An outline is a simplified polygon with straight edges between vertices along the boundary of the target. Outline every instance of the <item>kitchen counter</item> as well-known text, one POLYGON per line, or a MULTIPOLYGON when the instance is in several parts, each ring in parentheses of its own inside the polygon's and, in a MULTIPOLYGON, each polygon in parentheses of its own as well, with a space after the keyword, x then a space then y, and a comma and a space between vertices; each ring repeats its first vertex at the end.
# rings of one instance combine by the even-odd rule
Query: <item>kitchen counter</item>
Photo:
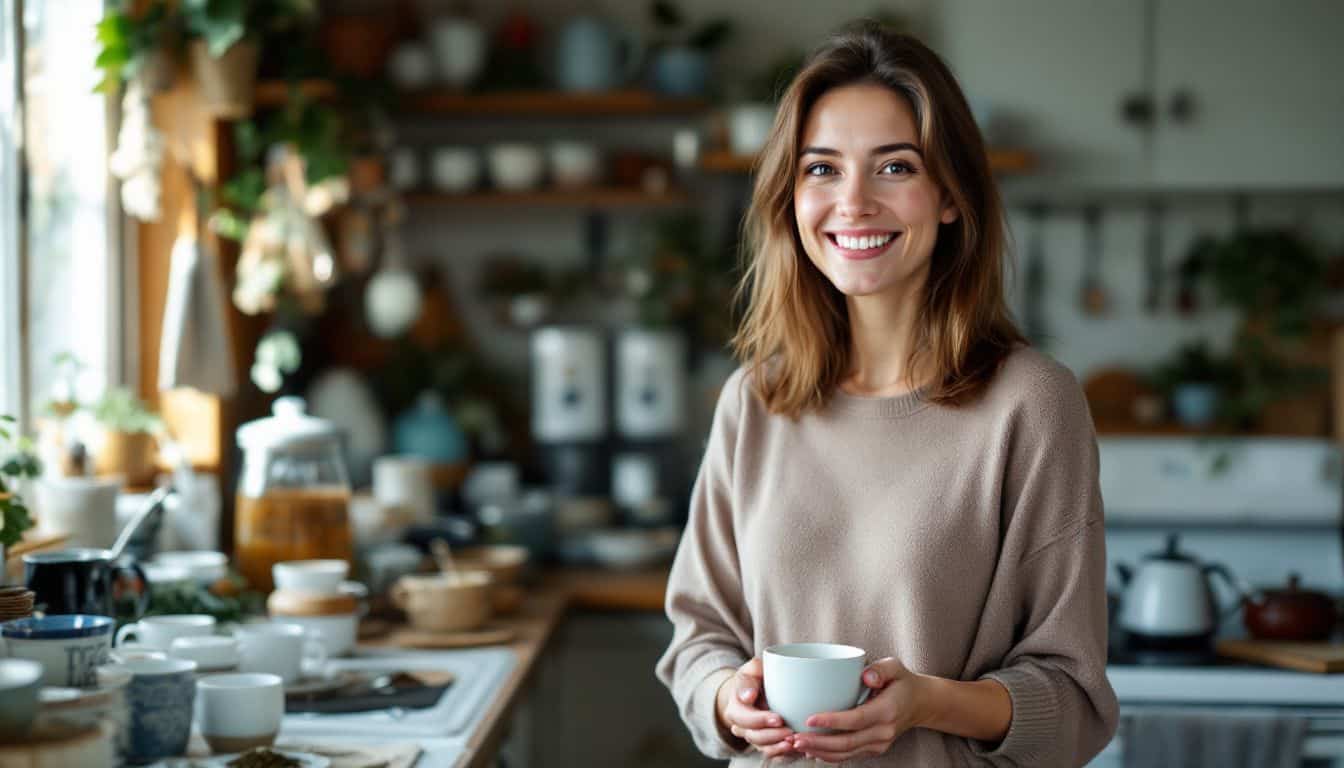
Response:
POLYGON ((661 611, 668 574, 666 567, 644 571, 606 571, 591 569, 556 569, 543 572, 518 614, 497 619, 493 623, 516 630, 517 638, 506 646, 517 655, 517 662, 503 683, 491 697, 487 710, 466 740, 465 748, 456 763, 457 768, 474 768, 492 766, 505 734, 507 725, 522 692, 535 671, 539 658, 565 615, 571 609, 592 610, 661 611))

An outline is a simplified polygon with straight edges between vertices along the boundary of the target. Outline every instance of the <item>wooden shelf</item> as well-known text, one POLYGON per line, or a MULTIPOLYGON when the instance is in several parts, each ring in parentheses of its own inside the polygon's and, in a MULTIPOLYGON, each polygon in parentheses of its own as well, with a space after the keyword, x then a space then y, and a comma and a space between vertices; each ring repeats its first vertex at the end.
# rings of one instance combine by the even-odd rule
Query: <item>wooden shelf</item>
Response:
MULTIPOLYGON (((702 154, 700 161, 701 169, 708 172, 723 173, 753 173, 756 160, 756 156, 739 155, 726 151, 713 151, 702 154)), ((1000 173, 1020 173, 1032 170, 1036 164, 1036 156, 1028 150, 1006 149, 991 149, 989 155, 991 169, 1000 173)))
MULTIPOLYGON (((287 81, 263 81, 256 84, 254 94, 254 106, 262 108, 270 108, 282 106, 288 102, 291 83, 287 81)), ((302 94, 311 101, 332 101, 337 95, 337 88, 335 82, 324 80, 301 80, 296 83, 302 94)))
POLYGON ((531 91, 475 93, 452 90, 434 90, 405 96, 403 103, 408 111, 430 114, 470 117, 479 116, 563 116, 580 117, 603 116, 637 116, 694 114, 708 109, 708 103, 700 99, 663 97, 651 92, 639 90, 626 90, 590 93, 575 93, 556 91, 531 91))
POLYGON ((405 199, 408 204, 423 206, 451 205, 456 206, 516 206, 613 208, 662 207, 680 207, 689 203, 690 198, 683 190, 673 189, 661 194, 653 194, 636 187, 596 187, 575 189, 549 188, 523 192, 499 191, 487 191, 457 194, 432 192, 409 193, 405 199))

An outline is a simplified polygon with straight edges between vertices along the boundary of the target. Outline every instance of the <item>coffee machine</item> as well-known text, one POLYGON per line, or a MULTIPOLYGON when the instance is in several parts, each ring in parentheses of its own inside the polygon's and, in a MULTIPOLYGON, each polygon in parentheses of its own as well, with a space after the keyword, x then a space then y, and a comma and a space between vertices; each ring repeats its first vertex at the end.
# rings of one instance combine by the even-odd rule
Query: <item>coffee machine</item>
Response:
POLYGON ((680 332, 672 329, 627 328, 619 332, 616 341, 615 413, 616 437, 611 468, 612 497, 628 522, 636 525, 655 526, 669 523, 682 502, 677 492, 683 485, 678 459, 678 441, 684 432, 687 415, 686 340, 680 332))
POLYGON ((606 441, 608 436, 607 356, 604 336, 598 329, 582 326, 546 326, 534 331, 531 340, 531 428, 542 470, 551 489, 561 495, 586 496, 604 494, 607 489, 606 441))

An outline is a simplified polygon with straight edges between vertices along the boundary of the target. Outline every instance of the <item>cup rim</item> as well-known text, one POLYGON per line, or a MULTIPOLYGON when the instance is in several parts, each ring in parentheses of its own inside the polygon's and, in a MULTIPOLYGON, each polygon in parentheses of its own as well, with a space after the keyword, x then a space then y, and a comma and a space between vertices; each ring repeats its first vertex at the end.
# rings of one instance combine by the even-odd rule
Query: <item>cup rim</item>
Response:
POLYGON ((47 640, 85 638, 111 634, 115 622, 111 617, 92 614, 57 614, 40 617, 27 617, 8 621, 0 624, 0 635, 7 639, 22 640, 47 640))
POLYGON ((821 642, 800 642, 778 644, 767 647, 762 654, 793 661, 813 661, 817 662, 860 659, 866 658, 866 651, 858 647, 845 644, 821 642), (793 654, 805 648, 824 648, 836 650, 841 655, 832 655, 820 657, 814 656, 801 656, 793 654))
POLYGON ((38 565, 72 563, 111 562, 113 558, 111 550, 107 549, 87 547, 75 547, 59 550, 24 554, 22 558, 24 563, 38 565))
POLYGON ((273 688, 282 688, 284 684, 283 677, 270 673, 225 673, 212 675, 200 678, 197 682, 197 689, 214 690, 257 690, 273 688))
POLYGON ((195 661, 170 657, 160 659, 152 658, 134 658, 102 666, 114 668, 106 674, 113 674, 117 671, 129 672, 132 677, 168 675, 186 673, 193 673, 197 671, 199 665, 195 661))
POLYGON ((239 634, 258 636, 279 636, 292 637, 304 635, 308 632, 307 628, 291 622, 271 620, 237 625, 234 630, 235 637, 239 634))
POLYGON ((274 564, 273 568, 283 572, 298 573, 319 573, 326 574, 335 572, 348 573, 349 565, 345 560, 330 558, 323 559, 308 559, 281 561, 274 564))
POLYGON ((139 624, 145 624, 163 626, 194 627, 216 626, 217 620, 214 616, 207 614, 161 614, 143 617, 134 623, 139 624))
POLYGON ((170 650, 177 650, 181 648, 199 648, 236 647, 237 643, 237 638, 221 635, 199 635, 195 636, 183 636, 175 638, 169 644, 170 650))

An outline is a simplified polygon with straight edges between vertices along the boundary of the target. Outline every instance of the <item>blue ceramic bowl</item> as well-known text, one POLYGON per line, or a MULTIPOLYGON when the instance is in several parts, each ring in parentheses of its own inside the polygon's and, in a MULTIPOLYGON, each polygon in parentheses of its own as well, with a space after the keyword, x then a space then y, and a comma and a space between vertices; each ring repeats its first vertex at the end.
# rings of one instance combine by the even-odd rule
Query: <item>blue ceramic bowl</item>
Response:
POLYGON ((65 614, 41 617, 30 617, 8 621, 0 625, 0 636, 7 638, 32 640, 85 638, 111 633, 115 620, 107 616, 80 614, 65 614))
POLYGON ((41 663, 27 659, 0 659, 0 740, 7 741, 24 735, 30 728, 38 710, 38 692, 41 687, 44 668, 41 663))

